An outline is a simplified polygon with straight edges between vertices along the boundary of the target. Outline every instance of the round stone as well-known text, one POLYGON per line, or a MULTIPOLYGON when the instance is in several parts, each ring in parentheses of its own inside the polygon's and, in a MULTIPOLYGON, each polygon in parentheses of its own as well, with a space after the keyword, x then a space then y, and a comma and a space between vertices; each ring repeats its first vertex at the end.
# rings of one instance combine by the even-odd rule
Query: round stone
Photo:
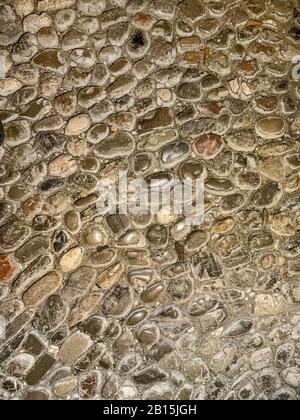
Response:
POLYGON ((135 326, 139 324, 144 321, 148 313, 147 309, 145 308, 138 308, 140 309, 136 309, 129 314, 125 322, 129 326, 135 326))
POLYGON ((165 289, 164 285, 161 283, 155 283, 151 285, 142 293, 141 297, 144 303, 149 304, 154 302, 160 298, 165 289))
POLYGON ((173 64, 175 60, 176 56, 176 51, 174 46, 170 43, 162 41, 163 42, 158 43, 152 50, 152 54, 153 60, 157 66, 164 68, 166 68, 173 64))
POLYGON ((84 114, 80 114, 74 117, 73 117, 69 120, 65 129, 65 132, 67 136, 76 136, 81 134, 87 131, 90 127, 90 120, 88 115, 84 114))
POLYGON ((66 273, 72 271, 78 267, 81 264, 83 256, 83 249, 80 247, 75 247, 63 255, 60 260, 60 266, 63 272, 66 273))
POLYGON ((185 302, 191 298, 193 291, 193 283, 192 279, 188 278, 179 278, 173 279, 167 289, 167 292, 173 301, 177 303, 181 303, 185 302))
POLYGON ((94 125, 88 132, 87 135, 87 139, 90 143, 95 144, 99 143, 107 137, 109 133, 109 129, 107 125, 103 123, 102 123, 94 125))
POLYGON ((107 266, 114 262, 114 259, 115 261, 117 255, 117 251, 115 249, 111 248, 105 248, 105 247, 101 249, 92 254, 89 258, 89 262, 94 266, 99 267, 103 266, 107 266))
POLYGON ((252 190, 256 189, 260 186, 261 182, 261 178, 259 174, 255 172, 248 171, 244 171, 237 175, 237 184, 241 190, 252 190))
POLYGON ((31 131, 29 123, 25 120, 17 120, 7 124, 5 128, 5 135, 7 143, 11 146, 16 146, 20 144, 24 143, 30 140, 31 135, 31 131))
POLYGON ((201 87, 202 86, 198 83, 184 83, 177 88, 176 93, 179 98, 184 101, 193 102, 201 101, 200 100, 202 96, 201 87))
POLYGON ((202 158, 206 160, 213 159, 221 152, 224 146, 224 143, 220 135, 214 134, 206 134, 201 136, 200 136, 196 142, 195 141, 195 145, 197 152, 202 158))
POLYGON ((205 182, 205 185, 208 190, 212 193, 218 195, 227 195, 231 193, 234 188, 234 186, 232 182, 228 179, 220 178, 207 178, 205 182))
POLYGON ((196 180, 204 177, 205 173, 205 169, 202 163, 196 160, 189 160, 185 162, 180 166, 180 175, 182 180, 196 180))
POLYGON ((133 293, 131 289, 125 285, 117 284, 106 294, 101 304, 102 311, 105 315, 119 318, 127 314, 130 310, 133 304, 133 293))
POLYGON ((286 124, 284 120, 282 118, 278 117, 267 117, 260 120, 256 123, 256 133, 261 137, 264 139, 275 139, 280 137, 285 133, 286 129, 286 124))
POLYGON ((258 208, 270 208, 274 206, 279 200, 281 198, 282 192, 280 185, 276 182, 270 182, 266 184, 262 187, 262 188, 258 190, 253 199, 253 204, 258 208))
POLYGON ((148 231, 146 237, 151 246, 158 248, 162 248, 166 246, 168 242, 168 230, 166 227, 158 225, 153 225, 148 231))
POLYGON ((226 213, 230 213, 239 209, 243 206, 245 202, 245 198, 243 194, 237 193, 233 194, 231 194, 226 197, 224 197, 221 203, 221 209, 226 215, 226 213))
POLYGON ((199 230, 201 231, 195 231, 189 234, 186 240, 185 245, 187 252, 192 253, 193 253, 199 250, 207 243, 209 239, 209 233, 203 230, 199 230))
POLYGON ((88 246, 98 246, 102 245, 102 246, 106 245, 108 237, 107 233, 102 225, 98 224, 94 224, 90 226, 84 231, 83 235, 85 242, 88 246))
POLYGON ((154 158, 151 154, 147 153, 139 153, 134 157, 133 166, 134 171, 138 174, 147 172, 152 166, 153 164, 154 158))
POLYGON ((169 144, 165 146, 161 153, 161 160, 163 167, 167 169, 173 167, 179 163, 186 159, 190 151, 189 145, 187 143, 181 142, 175 142, 169 144))

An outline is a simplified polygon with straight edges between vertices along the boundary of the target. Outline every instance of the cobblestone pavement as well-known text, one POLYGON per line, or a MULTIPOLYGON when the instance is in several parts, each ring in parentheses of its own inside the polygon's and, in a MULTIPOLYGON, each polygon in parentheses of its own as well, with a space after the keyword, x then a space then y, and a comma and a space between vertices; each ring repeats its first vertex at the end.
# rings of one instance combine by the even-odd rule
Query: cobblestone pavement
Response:
POLYGON ((1 0, 0 7, 0 118, 5 129, 0 138, 0 399, 187 399, 268 400, 300 399, 300 142, 300 5, 298 0, 1 0), (120 171, 129 171, 130 177, 148 179, 155 175, 160 183, 177 175, 182 179, 205 176, 205 219, 200 226, 190 226, 184 218, 161 212, 154 216, 99 215, 95 204, 99 195, 96 184, 104 175, 114 177, 120 171))

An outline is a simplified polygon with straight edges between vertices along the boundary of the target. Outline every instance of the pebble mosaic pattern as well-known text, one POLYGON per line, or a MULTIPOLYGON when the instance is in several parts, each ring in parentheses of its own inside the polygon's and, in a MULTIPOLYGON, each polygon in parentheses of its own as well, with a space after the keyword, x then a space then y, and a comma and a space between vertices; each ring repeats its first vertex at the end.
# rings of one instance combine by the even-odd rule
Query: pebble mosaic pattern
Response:
POLYGON ((300 53, 300 5, 298 0, 0 0, 0 113, 5 139, 1 127, 0 164, 0 316, 7 320, 6 332, 0 339, 0 399, 112 399, 300 400, 300 80, 293 76, 294 60, 300 53), (111 215, 104 218, 96 213, 97 183, 104 175, 112 177, 127 169, 131 177, 163 179, 177 175, 183 179, 203 175, 205 179, 205 220, 201 226, 189 226, 182 217, 161 213, 156 216, 111 215))

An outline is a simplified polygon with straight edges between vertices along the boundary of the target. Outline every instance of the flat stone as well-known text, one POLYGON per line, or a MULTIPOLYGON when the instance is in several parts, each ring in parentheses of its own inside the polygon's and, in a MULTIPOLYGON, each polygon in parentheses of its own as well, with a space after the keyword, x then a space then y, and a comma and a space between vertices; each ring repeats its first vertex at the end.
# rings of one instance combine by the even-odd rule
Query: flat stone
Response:
POLYGON ((131 76, 129 76, 123 75, 125 76, 120 76, 116 81, 107 88, 107 92, 115 99, 117 99, 129 93, 130 93, 131 90, 135 88, 136 84, 137 83, 135 78, 131 76))
POLYGON ((30 233, 30 228, 22 223, 16 219, 12 219, 12 220, 4 225, 0 229, 0 246, 4 251, 8 251, 17 248, 22 245, 22 243, 26 240, 30 233))
POLYGON ((80 247, 75 247, 63 255, 60 260, 60 266, 63 272, 67 273, 74 270, 75 269, 81 264, 83 256, 83 249, 80 247))
POLYGON ((189 154, 190 150, 189 146, 187 143, 181 142, 177 142, 175 143, 171 143, 164 147, 164 148, 161 153, 161 161, 164 168, 171 168, 186 159, 189 154))
POLYGON ((38 305, 44 301, 47 297, 55 292, 61 286, 62 280, 60 276, 54 272, 48 274, 38 281, 31 286, 23 295, 23 301, 26 307, 34 307, 38 305))
POLYGON ((227 137, 227 140, 230 147, 237 151, 247 152, 251 152, 255 150, 257 143, 255 136, 252 131, 249 131, 243 130, 238 132, 237 132, 227 137))
POLYGON ((152 58, 156 65, 163 68, 166 68, 170 66, 174 63, 176 56, 176 52, 175 47, 171 43, 162 41, 162 42, 158 43, 152 50, 152 58))
POLYGON ((260 316, 275 316, 285 312, 286 308, 286 302, 284 298, 279 294, 268 295, 264 294, 260 294, 256 296, 255 301, 254 311, 255 315, 260 316))
POLYGON ((39 15, 35 14, 31 14, 25 17, 23 21, 23 26, 24 32, 27 32, 36 33, 42 28, 51 26, 52 21, 51 17, 47 14, 46 13, 42 13, 39 15))
POLYGON ((143 395, 143 400, 168 400, 172 399, 173 395, 173 391, 169 384, 166 382, 161 382, 159 383, 154 385, 145 391, 143 395))
POLYGON ((50 12, 51 11, 55 11, 71 7, 75 4, 75 0, 39 0, 38 5, 38 11, 42 12, 46 11, 50 12))
POLYGON ((300 383, 300 369, 296 367, 290 367, 292 368, 287 368, 283 373, 284 381, 289 385, 295 388, 298 388, 300 383))
POLYGON ((285 133, 286 129, 286 124, 282 118, 278 117, 267 117, 258 121, 256 125, 256 134, 265 139, 275 139, 280 137, 285 133))
POLYGON ((230 180, 226 179, 218 178, 207 178, 205 182, 206 188, 210 190, 213 194, 222 195, 227 195, 231 193, 234 188, 233 184, 230 180))
POLYGON ((62 292, 62 296, 65 301, 69 303, 74 301, 78 298, 86 294, 94 285, 96 278, 96 270, 92 268, 88 267, 82 267, 77 270, 71 274, 62 292))
POLYGON ((66 364, 71 364, 77 360, 91 345, 92 343, 89 337, 85 334, 78 331, 70 336, 63 344, 60 349, 58 356, 59 360, 66 364))
POLYGON ((73 50, 76 48, 81 48, 85 46, 88 38, 87 35, 80 32, 75 29, 71 29, 70 31, 65 34, 62 40, 62 48, 67 51, 73 50))
POLYGON ((0 96, 8 96, 14 93, 19 90, 22 86, 21 82, 19 80, 12 78, 6 78, 8 79, 4 79, 0 80, 0 96))
POLYGON ((96 0, 80 0, 78 4, 78 9, 83 15, 92 16, 98 16, 102 14, 106 7, 106 2, 105 0, 100 2, 100 3, 96 0))
POLYGON ((73 117, 69 120, 65 129, 65 134, 68 136, 76 136, 81 134, 87 131, 90 127, 90 119, 88 115, 86 114, 80 114, 74 117, 73 117))
POLYGON ((261 208, 270 208, 276 204, 279 200, 282 194, 281 188, 277 182, 270 182, 266 184, 256 192, 253 199, 253 203, 256 207, 261 208))
POLYGON ((118 157, 131 155, 133 153, 135 146, 132 136, 128 133, 120 131, 108 137, 99 144, 96 148, 96 155, 100 157, 110 159, 118 157))
POLYGON ((142 119, 138 121, 138 129, 140 133, 141 134, 157 129, 165 128, 173 125, 173 116, 171 112, 168 108, 161 108, 148 114, 142 119))
POLYGON ((146 151, 155 151, 159 149, 165 145, 176 139, 177 135, 176 131, 172 129, 168 129, 149 135, 145 140, 141 141, 138 145, 138 149, 139 148, 146 151))
POLYGON ((68 308, 66 304, 65 305, 60 296, 54 294, 51 295, 37 312, 35 318, 33 322, 34 327, 42 334, 48 334, 53 331, 60 327, 65 320, 68 312, 68 308))
POLYGON ((258 148, 258 152, 259 156, 263 158, 279 156, 283 155, 293 150, 294 146, 295 145, 288 143, 290 142, 282 141, 272 141, 274 142, 269 142, 262 145, 258 148))
POLYGON ((179 85, 176 91, 177 96, 182 100, 184 101, 191 102, 197 102, 201 100, 202 96, 202 92, 199 83, 186 83, 179 85))
POLYGON ((27 242, 21 247, 18 250, 15 254, 16 258, 22 263, 27 263, 38 257, 38 256, 47 251, 50 247, 50 243, 49 238, 45 237, 41 235, 38 235, 31 239, 27 242))
POLYGON ((224 143, 221 136, 220 136, 216 134, 206 134, 201 136, 197 139, 197 140, 195 144, 197 151, 201 156, 202 158, 206 160, 213 159, 221 152, 224 147, 224 143))
POLYGON ((49 49, 41 52, 36 55, 35 56, 32 61, 38 67, 47 71, 53 71, 53 72, 61 75, 65 74, 66 70, 66 66, 63 61, 62 56, 57 50, 53 49, 49 49))
POLYGON ((259 168, 260 168, 260 172, 266 177, 278 182, 285 178, 286 171, 283 163, 281 158, 269 158, 262 161, 260 161, 259 168))
POLYGON ((79 300, 77 306, 73 307, 70 312, 68 319, 68 324, 71 328, 84 321, 93 313, 95 313, 98 306, 103 295, 102 292, 91 293, 84 297, 79 300))
POLYGON ((200 19, 205 14, 205 10, 200 1, 196 0, 197 1, 189 0, 184 0, 184 1, 180 3, 179 7, 181 12, 186 18, 191 20, 192 21, 196 21, 200 19))
POLYGON ((20 266, 13 256, 9 255, 1 255, 0 258, 0 283, 4 283, 9 282, 15 277, 20 268, 20 266))
POLYGON ((55 395, 59 398, 63 398, 70 394, 76 387, 77 383, 77 378, 74 376, 69 376, 67 377, 62 379, 56 382, 53 386, 53 391, 55 395))
POLYGON ((46 353, 44 353, 37 362, 33 368, 27 375, 25 378, 25 382, 29 385, 34 385, 40 382, 45 375, 54 364, 55 363, 55 359, 50 355, 46 353))
POLYGON ((133 302, 132 290, 128 287, 119 284, 115 284, 106 295, 102 301, 101 306, 103 313, 109 316, 116 317, 118 318, 129 312, 132 306, 133 302))

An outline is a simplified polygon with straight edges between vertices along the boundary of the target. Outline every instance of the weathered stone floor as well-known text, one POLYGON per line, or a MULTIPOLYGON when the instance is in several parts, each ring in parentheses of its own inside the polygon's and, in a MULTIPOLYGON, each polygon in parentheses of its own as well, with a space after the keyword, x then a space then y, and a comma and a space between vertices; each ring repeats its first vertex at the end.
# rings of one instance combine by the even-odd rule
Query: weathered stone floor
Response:
POLYGON ((0 315, 7 320, 6 336, 0 339, 0 399, 260 399, 265 400, 300 399, 300 85, 295 68, 300 51, 300 7, 299 0, 1 0, 0 7, 0 115, 6 136, 0 150, 0 315), (97 182, 104 176, 115 176, 120 170, 129 172, 131 177, 148 177, 161 172, 182 177, 205 176, 205 219, 203 225, 189 227, 184 219, 162 213, 152 217, 100 216, 96 212, 97 182))

